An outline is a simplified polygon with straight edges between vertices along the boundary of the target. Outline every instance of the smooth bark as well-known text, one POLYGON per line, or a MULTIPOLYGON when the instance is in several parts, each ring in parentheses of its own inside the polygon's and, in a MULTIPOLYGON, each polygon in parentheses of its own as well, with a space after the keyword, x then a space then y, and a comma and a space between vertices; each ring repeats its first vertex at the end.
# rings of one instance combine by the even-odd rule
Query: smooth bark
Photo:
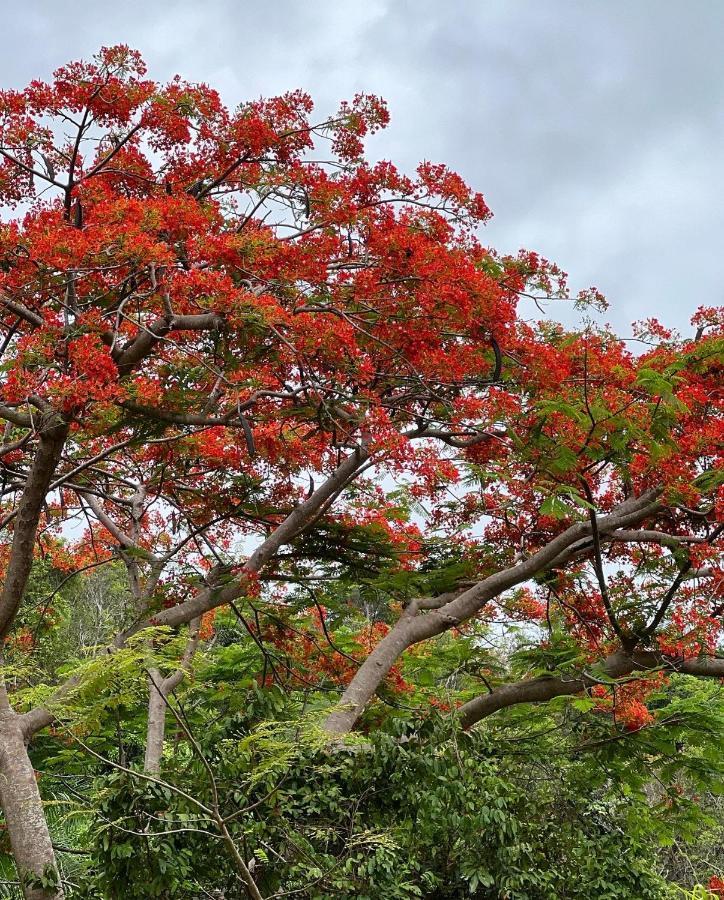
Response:
POLYGON ((165 738, 166 701, 163 685, 163 677, 158 669, 154 668, 149 670, 149 693, 146 734, 146 744, 144 760, 144 771, 155 776, 160 772, 161 763, 165 738))
MULTIPOLYGON (((580 675, 567 678, 552 676, 544 676, 503 685, 462 705, 458 711, 462 728, 468 729, 481 720, 500 710, 517 704, 546 702, 558 696, 579 694, 601 682, 585 672, 580 675)), ((655 652, 641 651, 628 654, 621 650, 605 659, 602 668, 608 678, 620 678, 638 671, 642 672, 661 669, 701 677, 724 677, 724 658, 710 657, 683 660, 667 657, 655 652)))
POLYGON ((25 592, 33 561, 37 530, 49 486, 59 462, 68 431, 68 425, 57 421, 41 432, 39 443, 15 517, 13 539, 0 600, 0 641, 6 637, 10 630, 25 592))
MULTIPOLYGON (((591 523, 580 522, 571 526, 530 557, 514 566, 493 574, 441 605, 431 601, 413 601, 395 625, 360 667, 342 696, 339 704, 329 715, 323 726, 329 734, 345 734, 351 730, 367 704, 372 698, 397 660, 408 647, 447 631, 476 615, 489 601, 551 567, 561 565, 580 552, 581 542, 591 534, 591 523)), ((612 513, 597 520, 598 529, 603 535, 625 526, 637 524, 659 508, 655 500, 656 492, 650 492, 638 498, 632 498, 619 505, 612 513)))
MULTIPOLYGON (((27 736, 21 718, 12 711, 4 684, 0 689, 0 801, 4 814, 11 848, 26 900, 56 900, 63 897, 62 888, 50 889, 32 886, 32 879, 57 875, 58 870, 35 776, 26 745, 27 736)), ((0 642, 9 634, 24 596, 32 566, 38 527, 49 486, 57 468, 68 433, 68 424, 49 410, 43 413, 38 445, 17 510, 12 543, 0 600, 0 642)))
POLYGON ((11 710, 7 702, 7 697, 3 696, 0 711, 0 800, 5 818, 12 853, 20 880, 23 884, 23 893, 25 900, 62 900, 64 893, 60 885, 56 890, 32 886, 32 880, 46 876, 57 877, 58 870, 54 852, 33 767, 29 757, 19 717, 11 710))
POLYGON ((157 667, 150 668, 148 673, 149 693, 144 771, 155 776, 160 772, 165 740, 166 718, 169 696, 181 683, 190 670, 199 641, 200 619, 195 619, 190 625, 188 642, 178 668, 165 678, 157 667))

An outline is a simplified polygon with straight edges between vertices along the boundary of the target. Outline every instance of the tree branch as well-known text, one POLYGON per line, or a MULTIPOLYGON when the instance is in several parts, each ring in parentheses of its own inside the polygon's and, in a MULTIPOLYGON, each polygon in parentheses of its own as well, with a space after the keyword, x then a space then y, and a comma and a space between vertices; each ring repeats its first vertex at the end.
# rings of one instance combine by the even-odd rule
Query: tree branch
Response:
POLYGON ((67 423, 51 420, 40 433, 40 440, 26 482, 17 512, 12 543, 0 600, 0 641, 6 637, 10 630, 24 595, 33 561, 36 536, 41 513, 45 503, 48 488, 60 459, 68 431, 67 423))
POLYGON ((217 314, 213 312, 208 313, 158 317, 150 326, 140 326, 141 330, 136 337, 121 349, 114 351, 113 356, 121 377, 130 373, 134 367, 148 355, 159 341, 172 331, 210 331, 217 330, 223 325, 223 319, 217 314))
MULTIPOLYGON (((458 710, 462 727, 467 730, 476 723, 499 710, 518 704, 546 702, 558 696, 579 694, 601 681, 583 673, 569 679, 553 676, 544 676, 501 686, 462 705, 458 710)), ((620 678, 637 671, 663 670, 702 677, 724 677, 724 658, 710 657, 683 660, 652 652, 635 652, 630 655, 620 651, 605 659, 602 667, 605 674, 612 679, 620 678)))

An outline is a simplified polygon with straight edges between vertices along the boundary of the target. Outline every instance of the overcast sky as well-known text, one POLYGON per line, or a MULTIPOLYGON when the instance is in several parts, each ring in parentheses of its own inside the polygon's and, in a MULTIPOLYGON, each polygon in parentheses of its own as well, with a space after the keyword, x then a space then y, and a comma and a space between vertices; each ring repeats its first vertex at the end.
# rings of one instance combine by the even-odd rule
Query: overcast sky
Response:
POLYGON ((320 114, 334 110, 340 100, 362 90, 387 98, 393 122, 370 146, 371 156, 389 158, 407 170, 423 159, 447 163, 483 193, 496 216, 482 237, 501 250, 536 249, 568 270, 573 289, 597 285, 613 304, 604 318, 629 335, 631 321, 653 315, 684 329, 696 306, 722 304, 721 268, 724 258, 724 2, 720 0, 430 0, 265 0, 132 0, 111 4, 87 0, 37 0, 12 4, 4 0, 2 85, 19 87, 71 59, 88 56, 104 44, 127 43, 143 52, 152 77, 162 80, 177 72, 190 80, 205 81, 220 90, 227 103, 301 87, 313 93, 320 114))

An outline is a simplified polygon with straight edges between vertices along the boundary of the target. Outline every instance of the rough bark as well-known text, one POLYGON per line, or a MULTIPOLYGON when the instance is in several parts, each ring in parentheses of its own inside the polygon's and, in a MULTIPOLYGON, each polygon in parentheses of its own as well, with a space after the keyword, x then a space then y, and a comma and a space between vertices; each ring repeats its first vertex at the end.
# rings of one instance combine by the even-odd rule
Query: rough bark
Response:
POLYGON ((24 882, 23 893, 25 900, 62 900, 64 894, 62 887, 47 889, 32 886, 32 878, 49 874, 57 874, 58 869, 35 775, 28 753, 19 718, 9 707, 6 696, 0 711, 0 800, 5 818, 12 852, 20 881, 24 882))

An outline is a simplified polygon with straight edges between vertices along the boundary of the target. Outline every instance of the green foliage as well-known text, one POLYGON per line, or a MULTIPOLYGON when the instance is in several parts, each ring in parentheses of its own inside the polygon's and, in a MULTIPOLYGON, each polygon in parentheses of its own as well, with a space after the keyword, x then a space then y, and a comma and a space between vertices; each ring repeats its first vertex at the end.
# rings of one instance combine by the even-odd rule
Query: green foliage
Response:
MULTIPOLYGON (((452 713, 430 713, 431 700, 445 709, 502 678, 574 674, 587 666, 576 643, 555 624, 545 647, 531 646, 523 629, 506 659, 485 647, 491 626, 480 623, 458 637, 446 634, 405 656, 400 672, 411 689, 403 694, 384 693, 364 714, 361 733, 343 743, 330 743, 317 726, 335 696, 301 679, 272 684, 259 677, 267 663, 258 643, 230 611, 217 615, 215 641, 196 660, 194 672, 172 698, 161 779, 141 777, 146 728, 147 669, 175 670, 186 639, 158 627, 138 634, 117 654, 88 657, 78 642, 52 664, 79 679, 56 707, 60 718, 53 735, 41 735, 32 747, 68 897, 80 900, 193 900, 209 896, 242 897, 237 869, 212 813, 215 803, 242 858, 250 863, 263 895, 325 900, 439 898, 443 900, 675 900, 709 900, 703 885, 720 865, 724 818, 718 794, 723 768, 717 737, 724 733, 719 685, 677 676, 647 698, 656 723, 631 735, 617 728, 589 696, 561 697, 543 707, 519 706, 502 711, 469 733, 461 733, 452 713)), ((418 596, 455 586, 468 572, 461 560, 432 552, 428 566, 407 581, 381 569, 357 585, 360 604, 348 602, 351 585, 343 582, 317 590, 340 650, 354 652, 357 632, 367 623, 360 610, 362 599, 418 596)), ((242 607, 252 626, 289 617, 295 627, 313 627, 308 598, 301 590, 288 610, 242 607)), ((29 704, 46 695, 39 665, 22 695, 29 704)), ((267 642, 279 665, 294 665, 304 677, 306 660, 295 661, 267 642)), ((0 878, 14 879, 6 856, 0 878)), ((9 884, 5 895, 15 900, 17 888, 9 884)), ((20 677, 10 664, 7 677, 20 677)))
MULTIPOLYGON (((209 844, 214 846, 218 836, 207 831, 209 822, 190 805, 179 799, 170 788, 147 781, 135 780, 121 772, 110 772, 99 781, 95 804, 97 827, 94 850, 96 865, 78 896, 85 897, 100 897, 104 900, 143 900, 153 898, 192 897, 195 884, 193 874, 197 866, 194 858, 198 855, 209 855, 209 844)), ((234 882, 221 877, 218 884, 234 882)))
MULTIPOLYGON (((196 735, 203 753, 212 769, 233 839, 253 865, 255 877, 265 897, 292 892, 307 900, 435 897, 488 900, 624 900, 657 900, 668 896, 669 886, 656 869, 656 849, 661 832, 667 833, 666 815, 645 797, 643 767, 653 759, 651 746, 637 748, 629 759, 604 742, 600 752, 572 754, 549 716, 532 734, 514 717, 499 727, 461 735, 450 718, 433 717, 390 733, 379 732, 345 745, 323 743, 315 727, 297 722, 250 727, 243 717, 231 716, 224 725, 196 735)), ((210 820, 172 788, 116 772, 99 779, 94 812, 98 820, 89 893, 105 898, 196 898, 202 891, 234 891, 235 873, 210 820)), ((174 769, 176 784, 193 797, 207 803, 211 795, 207 773, 197 757, 179 748, 174 769)))

